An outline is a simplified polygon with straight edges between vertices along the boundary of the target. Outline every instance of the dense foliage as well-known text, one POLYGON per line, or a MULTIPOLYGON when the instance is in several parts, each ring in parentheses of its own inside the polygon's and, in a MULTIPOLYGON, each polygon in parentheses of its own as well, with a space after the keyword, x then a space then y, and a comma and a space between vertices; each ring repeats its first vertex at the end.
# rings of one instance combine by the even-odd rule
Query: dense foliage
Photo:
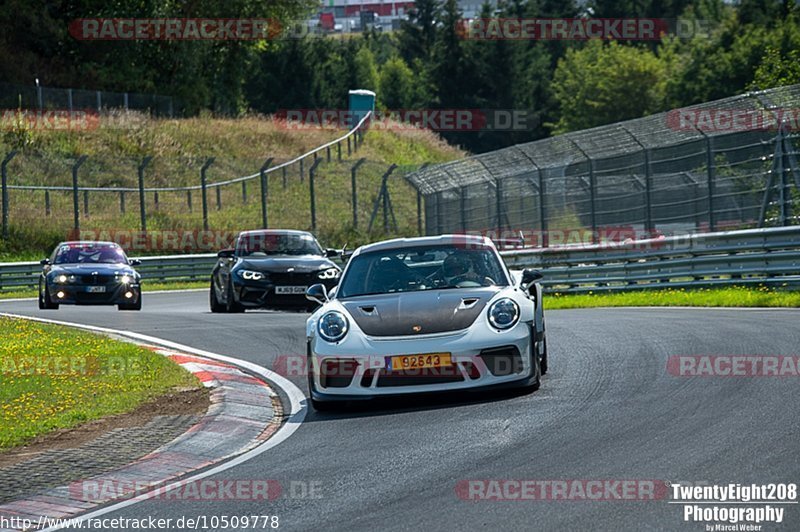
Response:
POLYGON ((44 85, 169 94, 181 98, 189 115, 205 109, 233 116, 252 110, 268 113, 283 109, 345 109, 348 88, 377 89, 380 107, 391 109, 519 109, 536 118, 532 129, 514 132, 446 133, 445 138, 475 152, 485 151, 561 132, 590 127, 756 89, 800 82, 800 9, 790 0, 742 0, 736 7, 721 0, 596 0, 585 3, 551 0, 509 0, 483 6, 483 17, 652 17, 701 21, 704 29, 693 37, 685 35, 643 42, 469 40, 461 38, 457 24, 462 15, 455 0, 417 0, 415 9, 397 32, 370 31, 358 36, 297 37, 258 42, 200 42, 196 41, 96 42, 75 41, 67 32, 68 22, 81 17, 162 16, 213 16, 278 18, 284 22, 309 16, 314 2, 303 0, 238 0, 222 3, 205 0, 189 2, 130 2, 9 0, 0 7, 0 20, 6 30, 0 37, 0 79, 30 84, 37 76, 44 85))

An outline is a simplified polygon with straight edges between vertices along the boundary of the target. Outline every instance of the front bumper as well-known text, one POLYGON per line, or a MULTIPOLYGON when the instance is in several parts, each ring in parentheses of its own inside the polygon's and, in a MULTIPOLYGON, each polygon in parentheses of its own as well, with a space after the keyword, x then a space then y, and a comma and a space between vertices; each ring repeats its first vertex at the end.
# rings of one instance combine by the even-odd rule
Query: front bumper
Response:
POLYGON ((338 346, 313 338, 308 347, 310 389, 313 399, 323 401, 358 400, 389 396, 455 391, 476 391, 529 386, 537 379, 532 357, 535 347, 530 323, 521 323, 509 331, 491 332, 470 330, 419 337, 404 337, 395 339, 375 338, 360 336, 346 339, 338 346), (387 364, 389 356, 450 352, 452 365, 425 370, 392 371, 387 364))
MULTIPOLYGON (((305 292, 294 294, 276 294, 276 284, 269 281, 247 281, 240 279, 233 280, 234 296, 236 301, 245 308, 308 308, 317 305, 305 298, 305 292)), ((295 286, 302 286, 307 287, 319 283, 325 284, 328 290, 334 287, 336 283, 324 282, 313 279, 295 281, 295 286)))
POLYGON ((110 283, 103 285, 61 284, 48 284, 50 302, 56 304, 91 305, 103 305, 136 304, 141 296, 141 288, 139 284, 110 283), (104 292, 97 292, 98 287, 102 288, 104 292), (132 297, 126 297, 129 292, 132 297))

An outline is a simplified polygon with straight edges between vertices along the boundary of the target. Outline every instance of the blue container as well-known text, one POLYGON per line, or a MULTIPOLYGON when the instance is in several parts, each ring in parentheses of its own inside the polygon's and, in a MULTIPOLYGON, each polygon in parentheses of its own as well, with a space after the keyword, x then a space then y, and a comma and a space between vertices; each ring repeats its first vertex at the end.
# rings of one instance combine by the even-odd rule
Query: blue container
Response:
POLYGON ((375 111, 375 102, 376 96, 374 92, 367 90, 359 89, 349 91, 349 120, 348 127, 351 129, 356 126, 367 113, 375 111))

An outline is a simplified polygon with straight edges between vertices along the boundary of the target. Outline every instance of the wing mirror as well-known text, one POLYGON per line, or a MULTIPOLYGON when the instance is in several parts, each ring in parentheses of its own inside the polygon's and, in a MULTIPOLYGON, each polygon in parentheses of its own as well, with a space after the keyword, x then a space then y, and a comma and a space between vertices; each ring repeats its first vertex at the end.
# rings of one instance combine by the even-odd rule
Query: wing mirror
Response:
POLYGON ((44 266, 49 265, 50 265, 50 260, 49 258, 45 258, 40 261, 40 265, 44 266))
POLYGON ((542 272, 538 270, 529 269, 525 269, 522 273, 521 281, 520 286, 527 286, 543 278, 542 272))
POLYGON ((142 264, 141 260, 139 259, 128 259, 130 260, 128 262, 130 266, 138 266, 142 264))
POLYGON ((226 259, 230 259, 234 257, 235 253, 235 249, 224 249, 220 251, 219 251, 217 255, 220 258, 226 259))
POLYGON ((317 302, 321 305, 325 304, 329 299, 325 286, 322 284, 316 284, 309 287, 306 292, 306 298, 311 301, 317 302))
POLYGON ((325 256, 328 258, 334 258, 339 256, 340 255, 340 251, 332 248, 329 248, 325 250, 325 256))

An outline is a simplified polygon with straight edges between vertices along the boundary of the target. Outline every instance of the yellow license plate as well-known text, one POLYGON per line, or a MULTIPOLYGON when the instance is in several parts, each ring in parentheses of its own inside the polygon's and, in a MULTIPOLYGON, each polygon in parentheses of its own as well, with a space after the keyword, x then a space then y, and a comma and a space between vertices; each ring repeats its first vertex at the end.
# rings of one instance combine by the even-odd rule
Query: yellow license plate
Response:
POLYGON ((406 355, 389 357, 389 364, 386 365, 392 370, 407 370, 431 368, 444 367, 452 365, 451 353, 430 353, 432 354, 406 355))

